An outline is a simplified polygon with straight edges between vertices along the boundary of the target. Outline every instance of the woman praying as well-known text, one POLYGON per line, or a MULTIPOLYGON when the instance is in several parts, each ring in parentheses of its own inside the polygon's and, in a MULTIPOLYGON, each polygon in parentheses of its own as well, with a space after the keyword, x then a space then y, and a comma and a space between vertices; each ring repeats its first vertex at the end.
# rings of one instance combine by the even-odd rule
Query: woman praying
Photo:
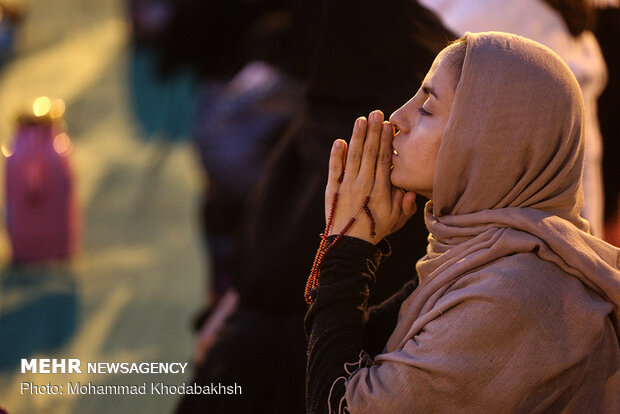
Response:
POLYGON ((579 84, 561 59, 547 47, 515 35, 490 32, 467 35, 439 53, 417 93, 386 121, 379 110, 356 120, 350 141, 336 140, 332 148, 325 198, 326 229, 308 281, 306 300, 311 303, 305 321, 308 338, 307 412, 366 414, 397 413, 620 413, 620 291, 619 250, 589 234, 589 223, 579 216, 583 205, 581 180, 584 154, 584 110, 579 84), (368 309, 367 299, 375 278, 374 273, 391 251, 384 237, 398 230, 415 212, 415 195, 430 198, 423 213, 429 234, 427 253, 412 270, 412 282, 381 305, 368 309))

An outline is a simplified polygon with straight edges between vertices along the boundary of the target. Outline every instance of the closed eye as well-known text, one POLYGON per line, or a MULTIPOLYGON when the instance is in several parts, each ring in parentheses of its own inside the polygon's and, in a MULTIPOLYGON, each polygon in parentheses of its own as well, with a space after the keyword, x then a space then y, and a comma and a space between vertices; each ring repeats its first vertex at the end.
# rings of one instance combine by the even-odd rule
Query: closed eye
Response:
POLYGON ((432 114, 424 109, 423 107, 419 107, 418 110, 422 116, 431 116, 432 114))

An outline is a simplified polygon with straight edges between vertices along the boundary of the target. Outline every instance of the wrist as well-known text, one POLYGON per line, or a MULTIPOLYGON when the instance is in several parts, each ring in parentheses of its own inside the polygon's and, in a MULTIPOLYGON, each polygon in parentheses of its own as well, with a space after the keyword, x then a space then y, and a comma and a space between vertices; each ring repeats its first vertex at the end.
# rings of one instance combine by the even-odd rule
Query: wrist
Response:
MULTIPOLYGON (((353 283, 370 283, 374 281, 374 273, 382 260, 384 253, 383 244, 376 245, 358 238, 347 236, 340 236, 338 241, 325 257, 325 260, 321 269, 321 285, 324 287, 333 283, 340 283, 343 279, 343 275, 355 275, 350 282, 353 283)), ((330 244, 335 240, 337 236, 332 236, 327 238, 330 244)))
POLYGON ((329 228, 328 236, 334 236, 341 234, 359 239, 372 244, 375 245, 380 242, 382 238, 386 236, 381 228, 377 230, 374 220, 370 220, 368 215, 360 208, 361 211, 354 215, 345 223, 342 217, 334 225, 329 228))

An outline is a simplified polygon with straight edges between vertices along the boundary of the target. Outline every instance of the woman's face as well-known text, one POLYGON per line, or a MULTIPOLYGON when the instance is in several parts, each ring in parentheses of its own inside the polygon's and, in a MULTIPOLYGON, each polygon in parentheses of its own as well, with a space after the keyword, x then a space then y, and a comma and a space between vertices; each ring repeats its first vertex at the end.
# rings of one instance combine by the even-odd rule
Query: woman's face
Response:
POLYGON ((441 141, 450 113, 457 83, 456 72, 447 47, 435 59, 420 88, 412 98, 390 116, 390 121, 397 131, 393 142, 394 154, 392 158, 393 168, 391 174, 391 182, 396 187, 431 198, 433 186, 435 167, 441 141))

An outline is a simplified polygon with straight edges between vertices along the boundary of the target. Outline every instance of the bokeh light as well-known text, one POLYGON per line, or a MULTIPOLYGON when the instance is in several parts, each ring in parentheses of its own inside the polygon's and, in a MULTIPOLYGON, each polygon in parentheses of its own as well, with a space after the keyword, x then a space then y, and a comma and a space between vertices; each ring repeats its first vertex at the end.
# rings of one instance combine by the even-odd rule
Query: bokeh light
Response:
POLYGON ((54 119, 56 119, 61 118, 64 114, 66 106, 64 101, 63 100, 58 98, 51 101, 51 106, 49 111, 49 115, 54 119))
POLYGON ((50 111, 52 104, 50 98, 46 96, 41 96, 34 101, 32 108, 35 116, 40 117, 47 115, 50 111))
POLYGON ((3 156, 7 158, 8 158, 13 154, 13 150, 11 142, 4 142, 1 147, 1 151, 3 156))
POLYGON ((66 133, 60 133, 55 136, 53 142, 53 146, 55 151, 59 154, 65 156, 69 155, 71 151, 72 147, 71 141, 69 137, 66 133))

